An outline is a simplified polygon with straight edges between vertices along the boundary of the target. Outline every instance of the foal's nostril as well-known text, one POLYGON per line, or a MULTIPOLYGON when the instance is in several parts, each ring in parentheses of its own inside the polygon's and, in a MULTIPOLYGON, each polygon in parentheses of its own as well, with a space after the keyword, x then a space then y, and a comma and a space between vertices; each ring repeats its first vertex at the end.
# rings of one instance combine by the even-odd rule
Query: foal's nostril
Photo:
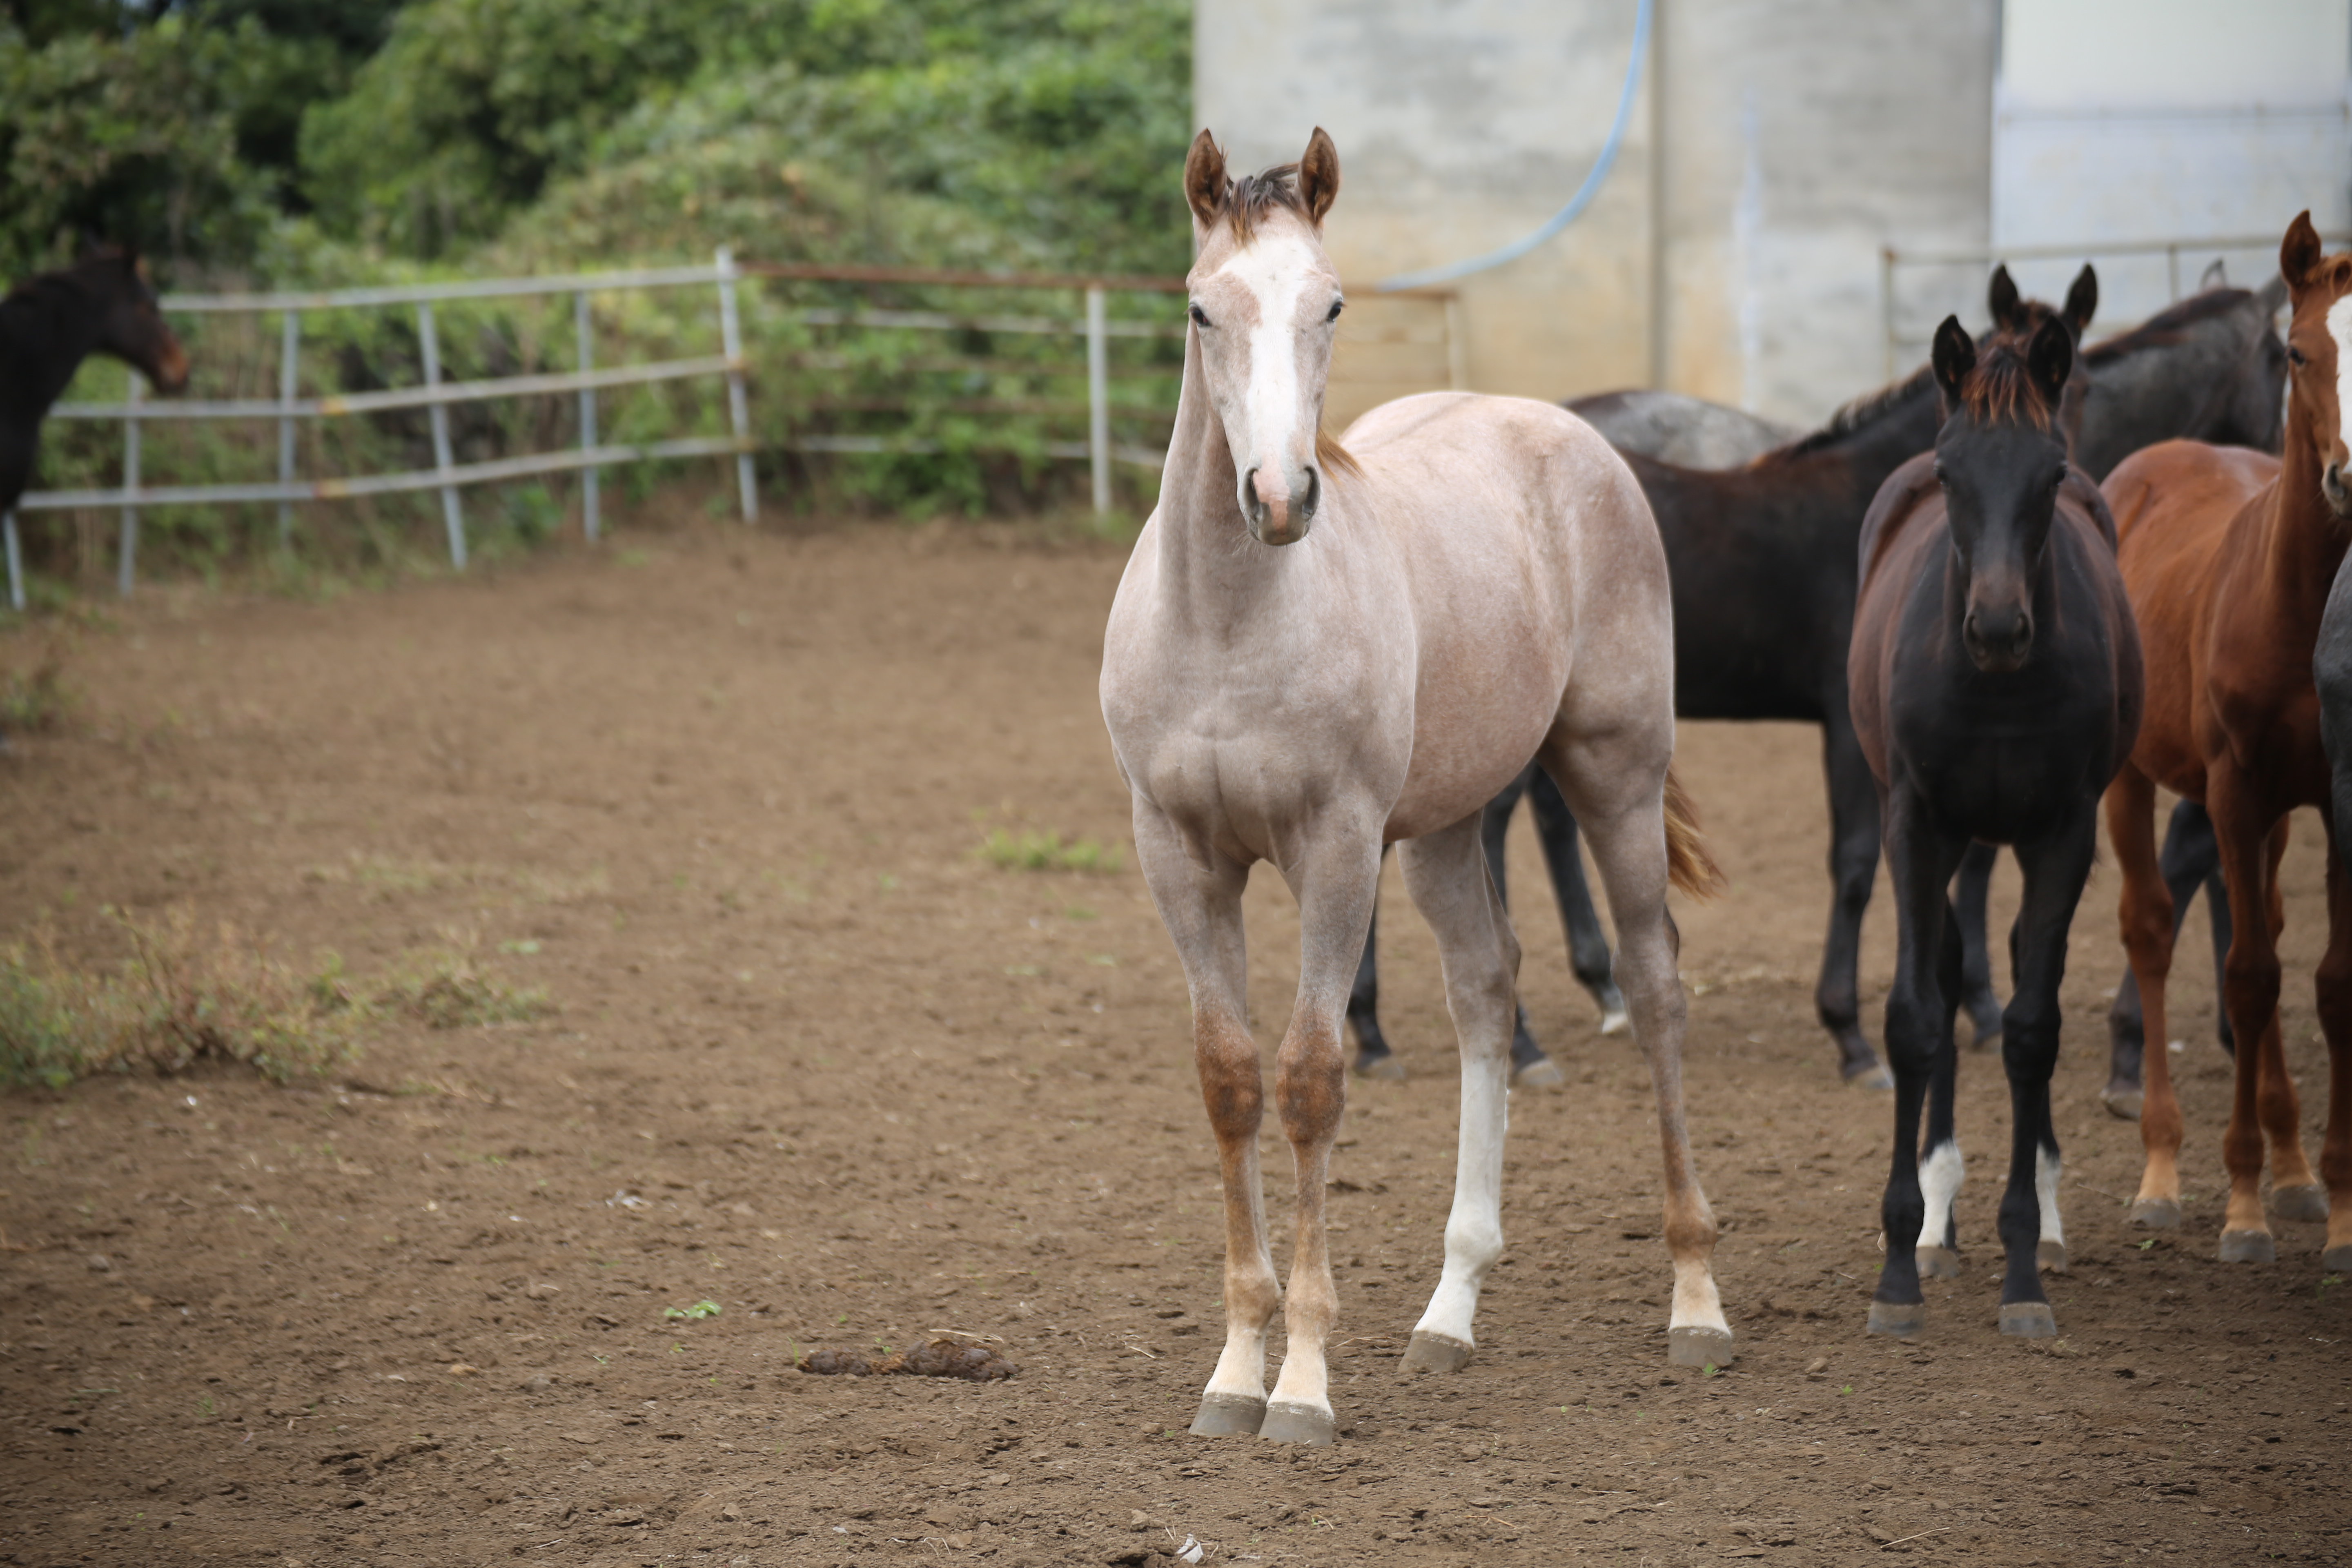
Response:
POLYGON ((1307 483, 1300 511, 1303 521, 1311 521, 1316 514, 1319 502, 1319 473, 1312 466, 1306 468, 1307 483))
POLYGON ((1256 484, 1257 468, 1254 467, 1243 477, 1242 490, 1246 515, 1254 522, 1263 522, 1267 515, 1266 504, 1256 484))

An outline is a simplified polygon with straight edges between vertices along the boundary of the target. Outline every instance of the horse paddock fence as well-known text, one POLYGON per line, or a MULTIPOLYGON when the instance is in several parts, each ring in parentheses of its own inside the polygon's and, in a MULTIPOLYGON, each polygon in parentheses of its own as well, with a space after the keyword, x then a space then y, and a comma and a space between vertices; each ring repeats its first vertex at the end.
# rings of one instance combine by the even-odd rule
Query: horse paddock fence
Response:
MULTIPOLYGON (((306 291, 165 295, 159 303, 168 315, 280 317, 276 397, 152 400, 136 371, 121 402, 59 403, 48 417, 122 426, 120 485, 26 492, 18 511, 114 510, 119 517, 116 587, 126 597, 135 590, 142 512, 151 508, 277 504, 278 546, 289 546, 299 504, 437 491, 449 563, 463 571, 469 556, 463 489, 562 473, 579 474, 582 530, 592 542, 601 534, 600 472, 625 463, 704 458, 730 459, 742 521, 759 520, 754 452, 892 457, 947 452, 951 444, 915 428, 841 430, 807 427, 934 407, 977 418, 1019 416, 1086 421, 1083 441, 964 430, 959 447, 1088 463, 1094 511, 1111 510, 1113 464, 1159 469, 1166 444, 1119 437, 1113 424, 1170 426, 1181 362, 1114 364, 1114 342, 1181 341, 1187 330, 1181 310, 1113 316, 1112 295, 1183 295, 1183 279, 986 272, 739 261, 722 247, 710 265, 306 291), (782 437, 763 442, 753 436, 743 290, 798 285, 844 289, 1042 291, 1075 299, 1073 315, 996 310, 876 308, 861 297, 772 309, 766 319, 800 335, 789 368, 828 374, 856 371, 860 362, 844 349, 887 333, 966 345, 961 354, 898 356, 890 362, 922 373, 1004 373, 1086 382, 1085 400, 816 396, 803 399, 782 437), (569 295, 573 299, 573 368, 454 380, 445 377, 436 306, 569 295), (318 311, 412 311, 421 376, 416 385, 302 396, 303 318, 318 311), (596 364, 590 300, 617 292, 701 288, 716 294, 718 353, 596 364), (164 421, 276 425, 276 479, 232 483, 152 484, 142 477, 142 427, 164 421), (306 425, 421 409, 429 418, 431 466, 310 478, 299 473, 299 434, 306 425), (455 405, 569 394, 577 398, 575 444, 467 462, 456 461, 448 416, 455 405), (618 442, 599 438, 599 393, 698 380, 724 384, 728 433, 618 442), (992 359, 967 345, 996 337, 1078 340, 1083 362, 992 359), (1168 395, 1156 403, 1112 398, 1113 382, 1158 381, 1168 395)), ((1389 316, 1352 327, 1373 357, 1425 342, 1443 363, 1405 372, 1424 384, 1464 385, 1458 300, 1449 289, 1366 296, 1389 316), (1413 310, 1435 314, 1428 323, 1403 319, 1413 310)), ((2 518, 10 605, 22 612, 26 597, 17 517, 2 518)))

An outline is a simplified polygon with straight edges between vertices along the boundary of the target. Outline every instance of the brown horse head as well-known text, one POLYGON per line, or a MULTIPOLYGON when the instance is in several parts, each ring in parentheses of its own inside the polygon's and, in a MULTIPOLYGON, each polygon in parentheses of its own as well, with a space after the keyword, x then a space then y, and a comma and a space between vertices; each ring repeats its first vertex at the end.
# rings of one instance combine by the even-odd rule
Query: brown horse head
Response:
POLYGON ((1989 674, 2022 669, 2032 651, 2034 584, 2068 466, 2066 447, 2056 419, 2076 363, 2074 331, 2062 317, 2050 315, 2028 337, 2004 333, 1976 344, 1954 317, 1948 317, 1933 341, 1932 366, 1948 417, 1935 446, 1937 479, 1945 494, 1953 547, 1965 584, 1961 637, 1972 661, 1989 674))
POLYGON ((2352 520, 2352 487, 2345 473, 2352 454, 2352 430, 2346 422, 2352 410, 2352 253, 2326 257, 2306 210, 2291 224, 2281 247, 2280 269, 2292 308, 2288 331, 2289 409, 2286 460, 2291 468, 2297 460, 2296 443, 2304 442, 2320 471, 2322 494, 2336 518, 2352 520))
POLYGON ((1225 433, 1239 482, 1237 499, 1254 537, 1266 545, 1287 545, 1306 537, 1321 500, 1322 468, 1352 467, 1344 450, 1321 434, 1321 415, 1336 325, 1344 303, 1338 277, 1320 243, 1322 224, 1339 189, 1339 158, 1330 138, 1318 127, 1300 161, 1234 180, 1227 175, 1224 154, 1205 129, 1192 145, 1183 184, 1194 217, 1198 257, 1188 277, 1191 328, 1209 396, 1225 433))
POLYGON ((161 392, 176 393, 184 388, 189 376, 189 359, 182 344, 163 321, 146 263, 130 247, 98 245, 86 247, 68 275, 88 295, 96 316, 99 336, 95 347, 130 363, 161 392))

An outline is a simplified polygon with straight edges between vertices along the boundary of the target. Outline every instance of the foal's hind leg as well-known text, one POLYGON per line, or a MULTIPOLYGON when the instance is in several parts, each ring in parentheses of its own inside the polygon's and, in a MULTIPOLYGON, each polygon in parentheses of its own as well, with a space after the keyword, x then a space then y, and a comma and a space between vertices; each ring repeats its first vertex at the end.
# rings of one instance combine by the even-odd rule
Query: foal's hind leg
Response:
MULTIPOLYGON (((1479 832, 1488 870, 1497 894, 1507 907, 1507 886, 1506 859, 1508 828, 1517 805, 1541 775, 1532 763, 1481 811, 1479 832)), ((1512 1082, 1519 1087, 1555 1088, 1565 1081, 1564 1075, 1534 1039, 1524 1004, 1515 1003, 1514 1029, 1511 1044, 1512 1082)), ((1543 831, 1542 817, 1537 816, 1538 833, 1543 831)))
MULTIPOLYGON (((2217 999, 2223 994, 2221 971, 2226 959, 2231 930, 2226 890, 2221 878, 2219 851, 2210 816, 2198 803, 2184 799, 2177 802, 2166 830, 2159 859, 2159 870, 2172 901, 2174 944, 2200 890, 2205 891, 2214 952, 2217 999)), ((2146 1037, 2137 978, 2127 968, 2108 1014, 2110 1079, 2101 1101, 2112 1114, 2129 1121, 2139 1117, 2143 1100, 2142 1076, 2146 1037)), ((2226 1009, 2217 1005, 2217 1032, 2225 1051, 2234 1051, 2226 1009)))
POLYGON ((1999 1043, 2003 1011, 1992 985, 1988 933, 1989 886, 1998 855, 1997 846, 1973 841, 1964 854, 1952 899, 1963 955, 1962 985, 1959 1004, 1971 1019, 1974 1047, 1984 1050, 1999 1043))
POLYGON ((1573 973, 1602 1011, 1599 1033, 1607 1036, 1625 1032, 1631 1022, 1622 994, 1614 979, 1612 953, 1584 873, 1576 819, 1549 775, 1538 769, 1529 791, 1529 804, 1570 945, 1573 973))
POLYGON ((1265 1372, 1266 1333, 1282 1297, 1267 1243, 1258 1151, 1264 1097, 1259 1054, 1246 1024, 1244 946, 1240 901, 1247 868, 1222 858, 1207 870, 1194 865, 1167 819, 1138 799, 1132 815, 1139 862, 1184 967, 1192 1006, 1196 1068, 1220 1155, 1225 1225, 1224 1300, 1227 1339, 1190 1430, 1197 1436, 1244 1435, 1258 1432, 1265 1413, 1265 1372))
POLYGON ((1451 1372, 1468 1363, 1475 1344, 1474 1320, 1482 1281, 1502 1252, 1499 1198, 1508 1089, 1507 1059, 1519 948, 1479 844, 1475 816, 1400 847, 1400 860, 1412 899, 1437 937, 1449 1007, 1459 1038, 1462 1078, 1455 1190, 1445 1234, 1445 1261, 1439 1283, 1412 1335, 1403 1363, 1410 1368, 1451 1372))
POLYGON ((1617 974, 1625 992, 1635 1037, 1650 1066, 1664 1156, 1664 1233, 1675 1274, 1667 1346, 1672 1363, 1689 1366, 1729 1364, 1735 1349, 1711 1268, 1717 1225, 1694 1168, 1686 1128, 1681 1072, 1687 1006, 1676 968, 1679 937, 1665 905, 1668 865, 1662 805, 1662 769, 1629 746, 1564 740, 1557 730, 1542 758, 1585 830, 1608 897, 1619 940, 1617 974))
POLYGON ((2166 1042, 2166 984, 2172 955, 2175 926, 2171 899, 2162 879, 2153 829, 2154 784, 2135 765, 2126 761, 2110 784, 2103 801, 2113 851, 2122 876, 2118 923, 2139 994, 2146 1037, 2159 1044, 2144 1058, 2145 1088, 2140 1121, 2145 1159, 2143 1177, 2129 1213, 2131 1222, 2156 1229, 2179 1226, 2182 1215, 2178 1161, 2184 1124, 2171 1083, 2166 1042))
POLYGON ((1840 1071, 1846 1081, 1864 1089, 1888 1089, 1894 1080, 1861 1031, 1858 973, 1862 926, 1880 858, 1881 834, 1879 789, 1854 732, 1849 714, 1847 694, 1841 680, 1832 700, 1825 704, 1823 748, 1832 819, 1831 867, 1833 898, 1816 995, 1817 1014, 1836 1041, 1841 1058, 1840 1071))

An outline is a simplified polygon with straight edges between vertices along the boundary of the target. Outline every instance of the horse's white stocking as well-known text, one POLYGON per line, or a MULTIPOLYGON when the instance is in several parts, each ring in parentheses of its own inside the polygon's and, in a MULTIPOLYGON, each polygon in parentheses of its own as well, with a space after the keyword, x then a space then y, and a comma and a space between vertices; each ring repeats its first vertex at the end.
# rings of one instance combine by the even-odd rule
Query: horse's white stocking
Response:
POLYGON ((2058 1150, 2044 1144, 2036 1150, 2035 1183, 2040 1218, 2037 1267, 2061 1275, 2067 1271, 2067 1255, 2061 1215, 2060 1189, 2063 1165, 2058 1150))
POLYGON ((1925 1206, 1923 1221, 1916 1243, 1917 1268, 1925 1276, 1958 1277, 1959 1264, 1956 1248, 1952 1245, 1954 1204, 1965 1180, 1964 1161, 1955 1140, 1933 1144, 1920 1163, 1918 1177, 1925 1206))
MULTIPOLYGON (((1670 1363, 1686 1366, 1727 1365, 1733 1357, 1733 1334, 1724 1317, 1710 1263, 1717 1227, 1695 1172, 1686 1131, 1681 1068, 1687 1008, 1676 967, 1679 938, 1665 907, 1668 865, 1658 784, 1637 790, 1638 759, 1624 754, 1633 735, 1612 744, 1548 744, 1546 761, 1588 837, 1620 938, 1615 973, 1633 1019, 1634 1034, 1650 1066, 1664 1154, 1664 1233, 1675 1275, 1667 1339, 1670 1363)), ((1664 757, 1660 756, 1648 777, 1663 781, 1664 757)))
POLYGON ((1400 847, 1400 860, 1412 898, 1437 936, 1449 1007, 1457 1033, 1462 1068, 1456 1184, 1445 1235, 1445 1261, 1439 1284, 1412 1334, 1404 1362, 1408 1367, 1450 1372, 1465 1364, 1473 1353, 1475 1311, 1484 1279, 1503 1252, 1499 1196, 1507 1117, 1508 1058, 1519 948, 1489 876, 1475 817, 1400 847))

